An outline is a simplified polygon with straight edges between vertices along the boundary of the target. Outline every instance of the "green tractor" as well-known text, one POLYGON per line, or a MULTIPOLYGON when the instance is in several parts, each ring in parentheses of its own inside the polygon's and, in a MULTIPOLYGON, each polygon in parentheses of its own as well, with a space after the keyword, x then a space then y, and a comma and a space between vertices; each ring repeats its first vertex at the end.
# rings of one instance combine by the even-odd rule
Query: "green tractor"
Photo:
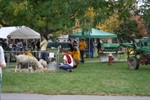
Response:
POLYGON ((148 43, 148 39, 142 39, 138 42, 136 42, 134 38, 131 38, 132 43, 124 43, 122 39, 120 45, 120 46, 126 48, 127 48, 127 61, 129 69, 135 70, 139 69, 140 64, 143 65, 149 65, 150 63, 150 45, 148 43), (132 52, 134 53, 131 53, 132 52))

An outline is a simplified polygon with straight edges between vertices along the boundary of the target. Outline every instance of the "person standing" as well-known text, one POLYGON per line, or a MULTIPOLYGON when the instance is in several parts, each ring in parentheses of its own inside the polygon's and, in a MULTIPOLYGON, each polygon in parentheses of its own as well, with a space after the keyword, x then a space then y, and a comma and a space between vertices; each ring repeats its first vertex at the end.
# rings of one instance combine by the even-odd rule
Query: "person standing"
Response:
POLYGON ((15 43, 16 41, 16 48, 15 51, 16 49, 16 54, 19 55, 20 53, 20 40, 18 39, 16 39, 15 43))
POLYGON ((38 57, 38 53, 40 49, 40 41, 41 40, 37 39, 35 44, 36 50, 36 57, 35 55, 36 59, 38 57))
POLYGON ((26 39, 24 39, 22 43, 23 43, 23 51, 27 49, 26 45, 27 47, 26 39))
POLYGON ((9 40, 9 51, 12 51, 13 44, 12 40, 9 40))
POLYGON ((4 51, 2 47, 0 45, 0 100, 1 100, 1 91, 2 79, 2 68, 7 66, 6 65, 6 64, 4 56, 4 51))
POLYGON ((39 51, 40 49, 40 42, 39 38, 36 42, 36 50, 39 51))
POLYGON ((80 54, 81 58, 81 63, 84 63, 84 52, 86 47, 86 43, 85 43, 84 39, 81 39, 79 45, 80 54))
POLYGON ((23 45, 22 40, 19 40, 19 44, 20 50, 20 54, 22 54, 23 49, 23 45))
POLYGON ((35 49, 35 41, 36 40, 32 39, 31 44, 31 51, 34 51, 35 49))
POLYGON ((93 40, 90 40, 90 58, 93 58, 94 56, 94 44, 93 40))
POLYGON ((73 42, 73 52, 74 50, 74 49, 78 47, 77 41, 75 39, 73 42))
POLYGON ((36 43, 35 39, 32 39, 31 44, 31 50, 32 54, 36 57, 36 47, 35 43, 36 43))
POLYGON ((69 39, 68 43, 69 41, 68 45, 69 47, 71 52, 74 50, 72 41, 69 37, 69 39))
POLYGON ((46 61, 47 61, 47 50, 48 40, 46 36, 44 34, 42 37, 42 42, 40 44, 40 49, 41 47, 40 52, 40 59, 42 59, 46 61))
POLYGON ((97 42, 97 50, 98 58, 100 56, 100 52, 98 51, 100 51, 102 47, 101 46, 101 40, 98 39, 97 42))

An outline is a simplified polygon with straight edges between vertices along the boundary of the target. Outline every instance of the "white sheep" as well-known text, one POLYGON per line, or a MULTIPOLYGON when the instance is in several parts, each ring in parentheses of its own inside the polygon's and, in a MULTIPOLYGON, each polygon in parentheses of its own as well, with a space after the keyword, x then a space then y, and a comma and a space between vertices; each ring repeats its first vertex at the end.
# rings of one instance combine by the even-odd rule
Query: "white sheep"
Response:
POLYGON ((40 62, 35 58, 36 57, 23 55, 20 55, 16 56, 16 66, 15 71, 16 73, 19 68, 20 72, 22 68, 20 67, 27 68, 27 70, 31 70, 29 71, 33 72, 33 70, 35 70, 39 68, 40 69, 44 67, 40 64, 42 63, 38 63, 40 62))
POLYGON ((40 59, 39 62, 44 68, 47 68, 48 66, 46 61, 42 59, 40 59))

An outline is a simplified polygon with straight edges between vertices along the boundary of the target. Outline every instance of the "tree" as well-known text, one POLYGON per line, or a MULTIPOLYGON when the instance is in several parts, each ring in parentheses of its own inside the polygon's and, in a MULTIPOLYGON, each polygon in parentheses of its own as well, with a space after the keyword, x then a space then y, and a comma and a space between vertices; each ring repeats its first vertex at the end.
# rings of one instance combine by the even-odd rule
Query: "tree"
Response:
POLYGON ((110 18, 104 21, 102 24, 102 22, 96 27, 99 28, 101 30, 109 32, 114 33, 114 31, 118 28, 122 21, 120 20, 118 20, 118 15, 114 13, 111 17, 110 15, 110 18))
POLYGON ((146 23, 150 23, 150 16, 149 18, 150 12, 150 0, 140 0, 143 4, 139 7, 139 11, 138 14, 142 16, 141 17, 145 20, 146 23))
POLYGON ((130 36, 134 35, 137 37, 135 38, 140 38, 142 36, 138 31, 138 24, 136 20, 125 20, 127 21, 123 22, 124 23, 120 25, 118 29, 116 29, 115 33, 119 34, 118 35, 119 40, 121 38, 122 38, 127 41, 130 41, 130 36))
POLYGON ((0 5, 1 3, 0 10, 0 24, 4 26, 20 26, 24 25, 30 27, 39 32, 42 34, 48 34, 54 32, 59 31, 63 32, 61 34, 72 31, 72 27, 76 25, 75 24, 76 19, 78 19, 80 23, 79 27, 83 30, 87 30, 90 28, 94 27, 101 21, 105 20, 115 12, 118 11, 119 18, 121 19, 125 19, 130 16, 129 10, 132 8, 136 0, 85 0, 0 0, 0 5), (92 17, 86 12, 90 9, 95 13, 92 17))
POLYGON ((142 18, 144 19, 145 23, 145 27, 147 27, 147 33, 150 37, 150 0, 142 0, 143 6, 142 4, 139 8, 139 12, 138 13, 141 17, 142 18))

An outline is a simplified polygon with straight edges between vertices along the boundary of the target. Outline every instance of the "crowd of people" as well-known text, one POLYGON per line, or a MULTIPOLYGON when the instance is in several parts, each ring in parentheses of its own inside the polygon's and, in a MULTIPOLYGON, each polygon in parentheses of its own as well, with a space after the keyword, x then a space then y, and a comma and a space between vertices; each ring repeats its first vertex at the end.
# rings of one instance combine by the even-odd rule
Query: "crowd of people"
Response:
POLYGON ((11 57, 13 55, 17 55, 22 54, 26 51, 29 50, 27 51, 31 51, 34 56, 37 56, 36 50, 37 51, 41 50, 40 49, 40 39, 29 39, 28 41, 25 39, 6 39, 8 40, 4 39, 0 41, 0 43, 4 50, 8 52, 11 52, 11 57))
POLYGON ((84 63, 84 58, 83 59, 82 57, 84 57, 85 49, 86 49, 86 52, 88 52, 90 58, 93 58, 94 56, 95 49, 97 49, 97 53, 99 57, 99 52, 102 48, 101 44, 102 46, 102 41, 99 39, 97 39, 96 44, 96 46, 93 39, 88 40, 90 39, 86 40, 82 39, 81 38, 78 44, 75 39, 73 42, 70 38, 69 40, 69 44, 68 42, 69 46, 69 49, 70 47, 69 51, 73 52, 75 47, 76 48, 80 51, 80 55, 81 53, 81 62, 84 63))
MULTIPOLYGON (((90 39, 92 40, 86 42, 85 39, 81 38, 78 43, 76 40, 69 39, 68 42, 69 50, 62 51, 63 57, 63 64, 62 64, 58 67, 61 69, 67 70, 67 71, 71 72, 71 68, 73 68, 77 67, 78 64, 86 62, 84 60, 85 50, 88 50, 89 57, 92 58, 94 57, 95 45, 93 39, 90 39), (68 67, 68 65, 69 65, 71 66, 68 67), (67 65, 67 68, 66 66, 67 65)), ((2 45, 3 48, 7 48, 4 46, 8 46, 6 47, 10 49, 8 50, 12 52, 10 53, 14 53, 18 55, 21 54, 31 56, 35 56, 37 58, 42 59, 48 62, 48 56, 47 52, 48 40, 46 36, 44 34, 41 39, 42 40, 41 43, 39 39, 33 39, 27 42, 26 39, 14 39, 16 40, 9 39, 8 44, 7 42, 3 42, 7 44, 8 45, 2 45), (33 51, 37 51, 39 52, 38 56, 36 52, 33 51), (30 47, 30 50, 27 51, 27 48, 30 47)), ((96 49, 97 47, 97 52, 99 55, 99 51, 101 48, 101 43, 98 39, 96 49)))
MULTIPOLYGON (((23 54, 24 55, 28 55, 30 53, 29 57, 30 55, 31 57, 31 55, 37 58, 38 59, 42 59, 47 61, 48 60, 47 57, 47 49, 48 41, 47 36, 43 35, 40 42, 40 39, 27 39, 29 40, 23 39, 2 39, 0 40, 0 44, 6 53, 9 52, 10 52, 10 61, 15 61, 15 57, 12 56, 23 54)), ((8 60, 5 57, 6 61, 8 60)))

